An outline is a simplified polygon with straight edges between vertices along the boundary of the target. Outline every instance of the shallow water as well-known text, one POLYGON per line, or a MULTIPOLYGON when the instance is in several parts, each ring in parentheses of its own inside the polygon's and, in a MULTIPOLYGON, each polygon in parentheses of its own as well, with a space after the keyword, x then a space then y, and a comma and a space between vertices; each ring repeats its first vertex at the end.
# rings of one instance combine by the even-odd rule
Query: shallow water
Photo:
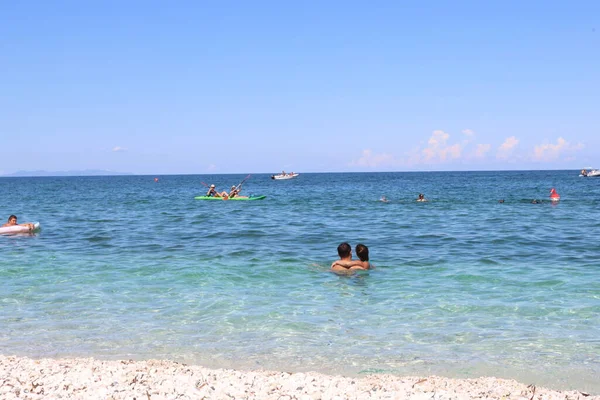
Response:
POLYGON ((578 177, 578 171, 518 171, 506 172, 303 174, 290 181, 272 181, 267 174, 251 175, 242 194, 267 194, 265 200, 248 202, 221 202, 193 200, 207 190, 200 182, 213 183, 223 189, 241 181, 246 175, 159 176, 158 183, 150 176, 25 178, 0 178, 0 218, 17 213, 20 222, 41 221, 42 231, 33 236, 0 236, 0 353, 39 357, 94 356, 100 358, 165 358, 217 367, 256 368, 350 374, 385 372, 400 374, 437 374, 462 377, 493 375, 560 389, 575 388, 600 394, 600 251, 595 239, 600 228, 600 179, 578 177), (329 272, 339 242, 368 244, 375 271, 340 277, 329 272), (558 205, 548 202, 549 189, 554 186, 563 198, 558 205), (430 201, 424 204, 413 201, 421 191, 430 201), (533 198, 543 200, 542 204, 530 204, 533 198), (377 201, 384 194, 390 203, 377 201))

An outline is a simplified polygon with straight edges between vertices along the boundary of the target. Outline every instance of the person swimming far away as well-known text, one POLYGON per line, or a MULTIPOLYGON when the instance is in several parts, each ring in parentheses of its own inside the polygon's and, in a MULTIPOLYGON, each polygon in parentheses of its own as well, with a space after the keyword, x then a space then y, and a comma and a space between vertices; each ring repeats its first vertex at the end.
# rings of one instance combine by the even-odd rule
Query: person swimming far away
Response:
POLYGON ((427 202, 428 200, 426 199, 422 193, 418 195, 418 199, 415 201, 422 202, 427 202))

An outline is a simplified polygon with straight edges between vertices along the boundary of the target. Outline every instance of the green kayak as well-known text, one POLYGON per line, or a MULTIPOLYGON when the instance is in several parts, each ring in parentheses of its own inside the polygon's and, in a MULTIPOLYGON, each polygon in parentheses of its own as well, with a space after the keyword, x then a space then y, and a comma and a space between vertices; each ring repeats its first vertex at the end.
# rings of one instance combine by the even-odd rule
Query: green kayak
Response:
POLYGON ((261 200, 267 197, 266 196, 266 195, 262 195, 258 196, 250 196, 248 197, 244 196, 236 197, 229 199, 225 199, 221 197, 200 196, 196 196, 195 199, 198 200, 211 200, 232 201, 240 201, 261 200))

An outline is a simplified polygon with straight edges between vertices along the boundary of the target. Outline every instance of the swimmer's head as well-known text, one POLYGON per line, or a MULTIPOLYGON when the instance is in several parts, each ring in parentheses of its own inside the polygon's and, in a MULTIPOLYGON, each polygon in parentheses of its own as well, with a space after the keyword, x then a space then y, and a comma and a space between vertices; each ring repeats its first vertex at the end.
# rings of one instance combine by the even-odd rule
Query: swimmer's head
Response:
POLYGON ((341 258, 345 258, 351 256, 351 246, 346 242, 344 242, 340 244, 337 249, 339 257, 341 258))
POLYGON ((358 256, 361 261, 369 261, 369 252, 368 247, 362 244, 357 244, 355 250, 356 255, 358 256))

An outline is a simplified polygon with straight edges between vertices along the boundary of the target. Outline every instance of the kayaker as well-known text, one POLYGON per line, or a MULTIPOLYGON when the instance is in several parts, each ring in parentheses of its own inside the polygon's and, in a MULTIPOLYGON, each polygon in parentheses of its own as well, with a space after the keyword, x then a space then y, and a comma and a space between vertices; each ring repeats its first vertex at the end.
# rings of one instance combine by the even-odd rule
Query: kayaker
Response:
POLYGON ((17 216, 13 215, 10 215, 6 224, 2 225, 2 227, 19 226, 25 226, 29 228, 29 230, 33 230, 34 229, 34 225, 32 223, 28 223, 18 224, 17 221, 17 216))
POLYGON ((230 191, 228 195, 230 197, 228 198, 233 198, 237 196, 240 192, 241 190, 242 189, 235 186, 232 186, 230 191))
POLYGON ((215 185, 213 184, 211 184, 207 193, 206 192, 206 196, 211 197, 221 197, 220 193, 216 191, 215 185))

